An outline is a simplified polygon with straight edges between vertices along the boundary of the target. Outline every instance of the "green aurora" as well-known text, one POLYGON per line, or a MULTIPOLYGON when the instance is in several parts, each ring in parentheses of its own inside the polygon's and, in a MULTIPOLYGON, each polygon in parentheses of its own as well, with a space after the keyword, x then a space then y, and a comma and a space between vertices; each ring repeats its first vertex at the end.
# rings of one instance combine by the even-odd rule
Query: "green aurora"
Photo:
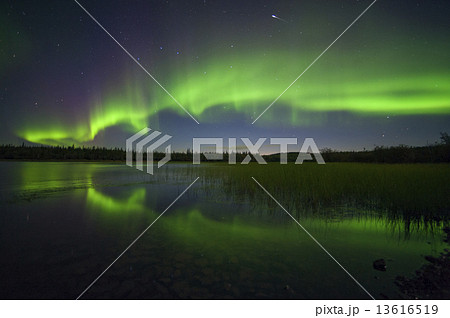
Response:
MULTIPOLYGON (((196 20, 185 9, 178 12, 170 10, 161 16, 150 19, 143 11, 135 15, 142 25, 135 28, 129 21, 116 25, 109 20, 112 12, 97 17, 140 62, 200 123, 218 123, 223 115, 251 123, 290 85, 349 24, 371 1, 333 1, 325 5, 310 0, 297 3, 276 3, 289 23, 282 23, 272 18, 272 9, 264 7, 256 14, 252 3, 238 5, 239 15, 226 11, 232 8, 219 10, 212 5, 199 8, 196 20), (159 28, 167 22, 167 18, 174 19, 170 29, 159 28)), ((28 26, 41 21, 39 15, 28 15, 6 7, 2 16, 6 27, 0 31, 0 39, 8 49, 0 53, 0 67, 6 79, 11 79, 0 98, 4 105, 4 115, 10 119, 4 132, 34 143, 51 145, 96 144, 99 133, 116 126, 122 132, 133 133, 148 125, 156 129, 165 113, 175 114, 179 122, 191 120, 186 113, 103 32, 91 20, 73 15, 74 8, 72 4, 61 4, 72 24, 66 29, 67 20, 59 21, 60 27, 44 24, 40 25, 41 33, 31 32, 28 26)), ((424 2, 411 7, 408 3, 378 2, 303 74, 254 125, 268 129, 281 122, 292 127, 324 127, 327 116, 335 118, 334 113, 342 113, 352 120, 393 117, 450 115, 450 72, 448 54, 450 47, 445 16, 439 6, 424 2)))
MULTIPOLYGON (((303 112, 323 112, 346 111, 366 116, 375 116, 387 114, 407 115, 416 114, 450 114, 450 77, 445 71, 419 74, 409 74, 403 72, 395 76, 367 75, 371 71, 360 67, 348 68, 343 74, 338 70, 327 69, 333 61, 316 65, 289 89, 273 106, 280 104, 289 108, 292 125, 305 126, 307 122, 299 120, 303 112)), ((308 64, 299 62, 297 56, 279 52, 269 56, 241 58, 224 58, 183 69, 169 80, 168 89, 188 111, 201 121, 206 110, 218 107, 248 115, 249 121, 261 113, 290 83, 285 79, 296 79, 298 72, 308 64), (298 67, 287 67, 294 64, 298 67)), ((69 144, 74 142, 79 144, 93 140, 98 133, 106 128, 118 125, 127 127, 129 131, 136 131, 146 126, 149 118, 164 110, 170 110, 184 116, 188 116, 170 97, 152 83, 129 81, 125 82, 120 90, 112 89, 104 100, 93 102, 87 119, 66 125, 55 119, 45 124, 38 123, 19 130, 18 135, 31 142, 46 144, 69 144)), ((269 111, 262 119, 260 123, 266 123, 279 118, 269 111)))

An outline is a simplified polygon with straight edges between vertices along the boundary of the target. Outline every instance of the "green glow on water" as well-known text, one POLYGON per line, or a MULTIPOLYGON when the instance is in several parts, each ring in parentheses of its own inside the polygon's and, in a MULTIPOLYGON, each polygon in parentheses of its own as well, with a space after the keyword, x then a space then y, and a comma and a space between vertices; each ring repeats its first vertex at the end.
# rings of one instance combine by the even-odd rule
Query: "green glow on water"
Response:
POLYGON ((89 208, 94 209, 105 211, 109 213, 118 213, 137 212, 145 210, 145 202, 146 190, 142 188, 135 190, 127 199, 123 200, 108 196, 98 191, 93 188, 89 188, 87 191, 87 202, 89 208))

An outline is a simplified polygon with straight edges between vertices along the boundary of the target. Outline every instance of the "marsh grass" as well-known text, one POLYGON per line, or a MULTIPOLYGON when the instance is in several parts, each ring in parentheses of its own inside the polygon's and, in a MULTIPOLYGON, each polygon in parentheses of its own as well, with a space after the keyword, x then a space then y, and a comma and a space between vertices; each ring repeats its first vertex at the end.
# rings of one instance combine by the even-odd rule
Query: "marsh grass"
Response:
POLYGON ((206 164, 202 167, 191 169, 191 173, 201 177, 203 192, 219 187, 231 200, 243 201, 250 200, 253 205, 268 208, 277 207, 272 199, 263 192, 251 177, 257 180, 289 211, 298 214, 312 213, 316 215, 322 213, 329 214, 329 211, 343 211, 347 207, 356 207, 379 212, 394 220, 400 218, 408 223, 410 221, 448 221, 450 209, 450 164, 373 164, 351 163, 330 163, 325 165, 309 164, 302 165, 270 163, 266 165, 251 164, 247 165, 230 165, 219 163, 217 164, 206 164))

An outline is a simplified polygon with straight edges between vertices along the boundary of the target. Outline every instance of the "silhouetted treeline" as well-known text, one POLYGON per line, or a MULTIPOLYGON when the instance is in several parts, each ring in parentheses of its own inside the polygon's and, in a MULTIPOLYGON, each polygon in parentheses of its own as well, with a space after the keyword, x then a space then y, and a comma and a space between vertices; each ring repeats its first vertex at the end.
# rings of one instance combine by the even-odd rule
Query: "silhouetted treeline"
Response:
MULTIPOLYGON (((124 149, 118 148, 93 147, 57 146, 30 146, 22 144, 21 146, 11 145, 0 145, 0 159, 7 160, 48 160, 101 161, 126 161, 126 153, 124 149)), ((171 161, 193 161, 193 153, 188 150, 185 152, 171 152, 171 161)), ((237 162, 241 162, 250 153, 246 152, 235 154, 237 162)), ((162 152, 154 152, 153 156, 154 160, 160 160, 166 155, 162 152)), ((224 153, 222 161, 228 161, 228 153, 224 153)), ((201 161, 207 161, 205 155, 201 153, 201 161)), ((142 159, 146 160, 146 154, 144 151, 142 159)), ((133 151, 133 158, 136 158, 136 153, 133 151)))
MULTIPOLYGON (((435 163, 450 162, 450 145, 439 144, 437 145, 419 147, 412 147, 403 145, 390 147, 376 147, 372 150, 362 151, 337 151, 326 149, 321 151, 322 156, 326 162, 356 162, 379 163, 435 163)), ((271 162, 276 161, 280 161, 280 153, 268 156, 264 156, 265 160, 271 162)), ((288 153, 288 162, 295 162, 299 153, 288 153)))
POLYGON ((123 149, 115 148, 110 149, 103 147, 80 147, 70 146, 66 147, 62 146, 27 146, 23 144, 21 146, 9 145, 0 145, 0 159, 34 160, 125 160, 125 153, 123 149))
MULTIPOLYGON (((358 151, 338 151, 329 149, 325 149, 320 152, 326 162, 357 162, 380 163, 435 163, 450 162, 450 139, 447 133, 441 133, 441 142, 426 146, 414 147, 404 145, 388 147, 376 147, 372 150, 358 151)), ((23 144, 21 146, 11 145, 0 145, 0 159, 9 160, 58 160, 101 161, 105 160, 116 161, 126 161, 126 151, 120 148, 91 147, 59 146, 27 146, 23 144)), ((189 151, 183 152, 171 152, 171 161, 193 161, 193 153, 189 151)), ((269 162, 280 162, 280 154, 279 154, 265 155, 262 157, 269 162)), ((235 153, 237 163, 242 162, 249 153, 247 152, 235 153)), ((288 162, 295 162, 298 156, 298 152, 292 152, 287 154, 288 162)), ((154 152, 154 160, 159 160, 164 157, 164 153, 158 152, 154 152)), ((222 161, 228 161, 230 154, 224 152, 222 161)), ((207 161, 202 152, 201 157, 202 162, 207 161)), ((144 152, 144 160, 147 156, 144 152)), ((252 156, 252 161, 256 161, 252 156)))
MULTIPOLYGON (((339 151, 328 149, 320 150, 325 162, 356 162, 379 163, 437 163, 450 162, 450 136, 445 132, 440 132, 440 143, 437 143, 425 146, 415 147, 405 145, 393 146, 389 147, 377 146, 372 150, 356 151, 339 151)), ((280 154, 273 154, 275 155, 265 156, 266 161, 280 161, 280 154)), ((299 153, 288 153, 288 162, 295 162, 299 153)))

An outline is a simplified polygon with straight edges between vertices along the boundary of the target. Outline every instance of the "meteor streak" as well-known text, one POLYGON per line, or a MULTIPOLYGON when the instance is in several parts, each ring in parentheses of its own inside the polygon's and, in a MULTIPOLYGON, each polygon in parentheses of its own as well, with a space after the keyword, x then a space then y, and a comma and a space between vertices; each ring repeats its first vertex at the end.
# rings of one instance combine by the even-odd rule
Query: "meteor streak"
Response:
POLYGON ((281 18, 280 18, 277 16, 273 14, 270 16, 275 19, 279 20, 285 23, 287 23, 289 22, 285 20, 281 18))

